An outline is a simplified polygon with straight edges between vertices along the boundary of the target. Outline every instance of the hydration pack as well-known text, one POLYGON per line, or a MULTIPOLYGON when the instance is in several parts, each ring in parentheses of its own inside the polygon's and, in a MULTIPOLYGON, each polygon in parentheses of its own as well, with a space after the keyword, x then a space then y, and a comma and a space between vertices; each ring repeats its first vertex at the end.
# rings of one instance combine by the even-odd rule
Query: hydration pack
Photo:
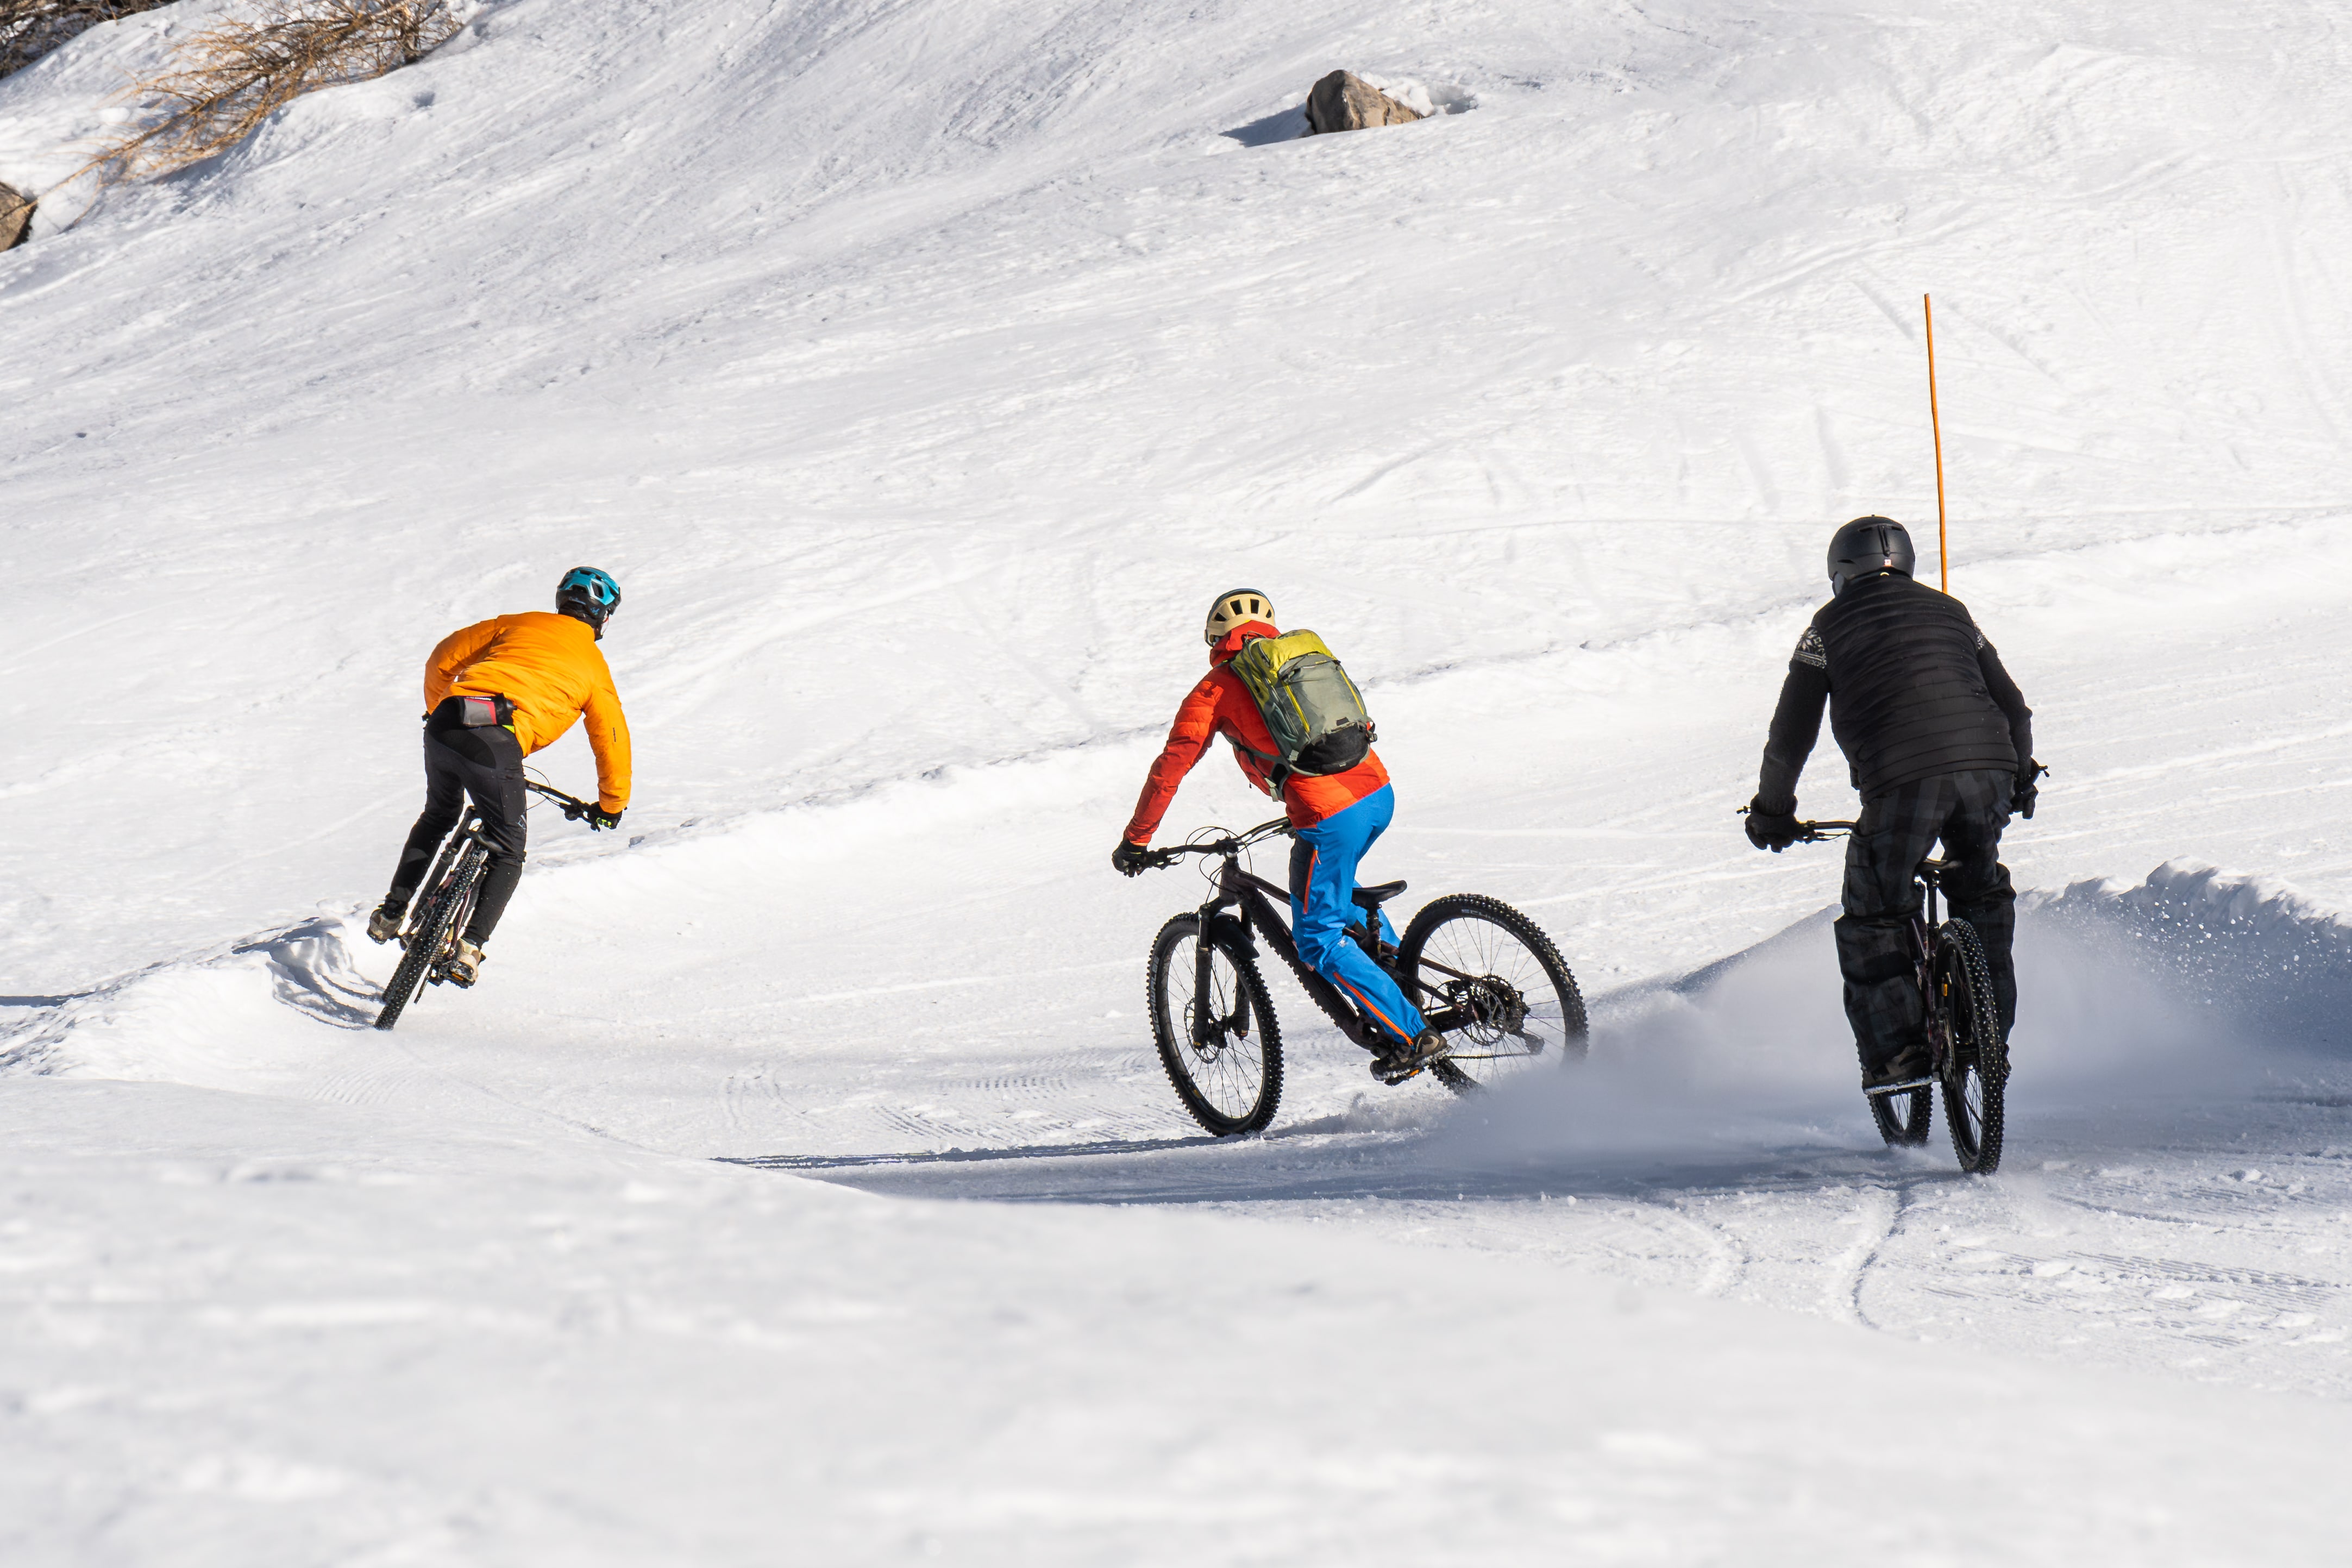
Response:
POLYGON ((1369 753, 1376 733, 1360 695, 1342 666, 1315 632, 1304 630, 1248 640, 1227 665, 1251 694, 1277 750, 1272 757, 1244 747, 1267 765, 1270 790, 1278 792, 1289 775, 1321 776, 1341 773, 1360 763, 1369 753))

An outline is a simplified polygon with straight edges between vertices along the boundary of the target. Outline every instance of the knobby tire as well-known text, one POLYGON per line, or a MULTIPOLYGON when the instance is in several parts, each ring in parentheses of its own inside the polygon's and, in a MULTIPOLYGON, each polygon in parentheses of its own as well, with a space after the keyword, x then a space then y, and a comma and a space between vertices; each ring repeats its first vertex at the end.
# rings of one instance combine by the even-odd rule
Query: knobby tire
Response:
POLYGON ((1192 1041, 1191 1021, 1197 1002, 1196 947, 1202 921, 1196 912, 1170 918, 1154 940, 1147 975, 1147 999, 1159 1056, 1180 1101, 1205 1130, 1219 1137, 1260 1131, 1270 1123, 1279 1101, 1284 1072, 1279 1027, 1269 996, 1250 951, 1224 929, 1211 932, 1213 990, 1222 971, 1231 993, 1212 998, 1232 1027, 1219 1030, 1219 1039, 1202 1047, 1192 1041))
POLYGON ((1518 1036, 1475 1024, 1443 1031, 1454 1054, 1432 1065, 1432 1075, 1458 1096, 1473 1093, 1553 1057, 1563 1063, 1582 1060, 1589 1051, 1589 1029, 1584 1004, 1577 982, 1548 934, 1526 915, 1495 899, 1476 894, 1452 894, 1436 899, 1415 914, 1399 942, 1396 971, 1407 992, 1426 1013, 1433 1000, 1412 982, 1413 975, 1442 991, 1463 984, 1437 972, 1422 973, 1421 965, 1433 940, 1450 925, 1457 938, 1466 938, 1480 926, 1494 928, 1496 937, 1473 942, 1494 962, 1492 966, 1515 968, 1512 975, 1480 974, 1476 965, 1444 960, 1482 980, 1501 978, 1520 994, 1537 1027, 1518 1036), (1520 950, 1526 962, 1512 965, 1499 962, 1509 957, 1500 938, 1520 950))
POLYGON ((469 902, 475 881, 482 872, 485 858, 469 845, 455 870, 431 898, 423 915, 409 936, 402 959, 385 992, 385 1002, 373 1026, 380 1030, 393 1029, 406 1005, 422 991, 431 967, 440 955, 451 925, 469 902))
POLYGON ((1951 918, 1940 929, 1934 1003, 1942 1017, 1951 1049, 1941 1080, 1948 1129, 1961 1169, 1973 1173, 1991 1174, 2000 1163, 2005 1125, 2005 1087, 2009 1068, 1990 971, 1979 933, 1968 921, 1951 918))

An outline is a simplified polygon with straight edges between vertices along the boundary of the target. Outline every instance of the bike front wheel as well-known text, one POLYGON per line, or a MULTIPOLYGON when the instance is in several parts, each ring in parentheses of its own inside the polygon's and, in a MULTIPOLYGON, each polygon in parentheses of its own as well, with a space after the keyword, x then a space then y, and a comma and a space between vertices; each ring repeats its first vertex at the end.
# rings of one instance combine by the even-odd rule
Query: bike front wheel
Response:
POLYGON ((1989 968, 1979 934, 1969 921, 1953 918, 1940 927, 1933 1005, 1937 1012, 1948 1050, 1939 1074, 1947 1123, 1958 1161, 1965 1172, 1990 1174, 1998 1168, 2002 1152, 2008 1060, 1989 968))
POLYGON ((1528 917, 1498 900, 1473 893, 1438 898, 1415 914, 1399 943, 1397 971, 1432 1026, 1449 1042, 1449 1054, 1433 1066, 1433 1076, 1459 1094, 1492 1085, 1543 1064, 1582 1059, 1590 1042, 1584 1004, 1575 979, 1548 935, 1528 917))
POLYGON ((1259 1131, 1270 1123, 1278 1104, 1284 1074, 1280 1034, 1270 999, 1248 947, 1228 929, 1212 929, 1204 940, 1199 913, 1174 916, 1163 925, 1152 945, 1148 975, 1148 998, 1157 1049, 1176 1096, 1202 1127, 1218 1137, 1259 1131), (1202 941, 1207 946, 1205 977, 1201 967, 1202 941))

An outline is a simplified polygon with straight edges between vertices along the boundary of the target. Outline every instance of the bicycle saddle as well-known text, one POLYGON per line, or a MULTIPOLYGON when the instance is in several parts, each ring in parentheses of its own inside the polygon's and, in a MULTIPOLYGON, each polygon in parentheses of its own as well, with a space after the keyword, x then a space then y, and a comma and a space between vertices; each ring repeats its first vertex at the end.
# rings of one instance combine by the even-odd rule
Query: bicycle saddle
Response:
POLYGON ((1360 886, 1353 893, 1354 903, 1367 910, 1375 910, 1384 902, 1404 892, 1407 887, 1405 879, 1372 886, 1360 886))

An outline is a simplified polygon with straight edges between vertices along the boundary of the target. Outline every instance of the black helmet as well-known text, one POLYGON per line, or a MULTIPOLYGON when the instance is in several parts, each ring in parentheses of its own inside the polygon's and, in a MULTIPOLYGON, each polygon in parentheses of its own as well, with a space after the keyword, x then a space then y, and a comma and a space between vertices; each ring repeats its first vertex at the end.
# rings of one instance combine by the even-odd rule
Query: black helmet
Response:
POLYGON ((1912 577, 1916 558, 1909 535, 1902 524, 1884 516, 1871 515, 1852 520, 1838 530, 1829 547, 1826 565, 1834 597, 1853 581, 1888 571, 1912 577))

